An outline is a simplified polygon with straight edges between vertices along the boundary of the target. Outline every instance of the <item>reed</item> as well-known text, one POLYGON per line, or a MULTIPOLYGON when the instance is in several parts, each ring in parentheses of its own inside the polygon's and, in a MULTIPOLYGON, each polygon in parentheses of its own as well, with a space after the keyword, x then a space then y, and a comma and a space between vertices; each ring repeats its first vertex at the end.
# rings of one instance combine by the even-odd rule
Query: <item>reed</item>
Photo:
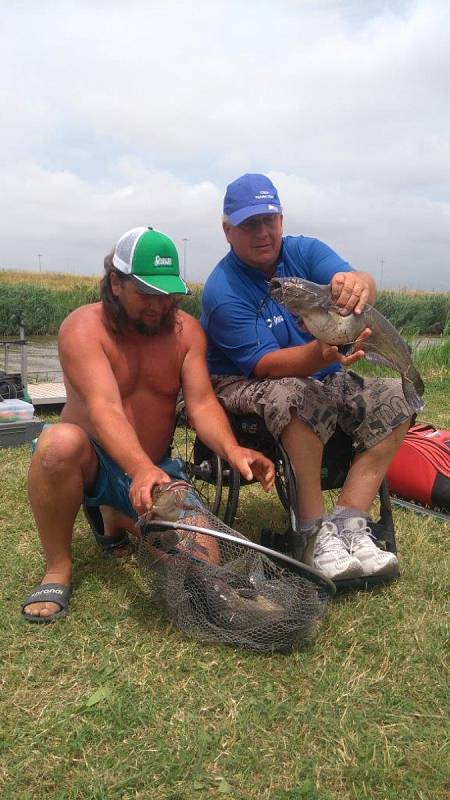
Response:
MULTIPOLYGON (((426 376, 431 380, 442 381, 447 380, 450 376, 450 338, 443 336, 435 338, 432 342, 426 343, 407 336, 406 338, 411 350, 412 359, 414 364, 422 376, 426 376)), ((361 359, 351 368, 356 372, 366 375, 393 377, 398 377, 398 373, 394 372, 387 368, 378 366, 371 363, 364 359, 361 359)))
POLYGON ((450 332, 450 293, 446 293, 390 291, 383 290, 377 295, 376 307, 383 315, 389 319, 396 328, 404 334, 426 334, 437 335, 450 332))
MULTIPOLYGON (((0 335, 15 335, 17 331, 16 317, 20 311, 24 314, 29 335, 55 334, 65 316, 80 305, 98 301, 100 278, 59 273, 37 273, 0 270, 0 335)), ((450 293, 395 291, 379 291, 376 307, 404 335, 450 335, 450 293)), ((190 283, 191 295, 181 298, 181 307, 196 318, 200 318, 203 283, 190 283)))

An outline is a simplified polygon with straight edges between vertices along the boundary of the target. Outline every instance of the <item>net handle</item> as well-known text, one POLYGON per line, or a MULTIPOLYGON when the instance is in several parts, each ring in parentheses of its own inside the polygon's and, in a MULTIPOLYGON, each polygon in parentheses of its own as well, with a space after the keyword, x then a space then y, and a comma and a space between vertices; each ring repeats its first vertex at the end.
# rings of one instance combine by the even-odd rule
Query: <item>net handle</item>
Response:
POLYGON ((324 590, 332 597, 336 594, 336 587, 334 583, 319 571, 287 555, 271 549, 247 539, 234 536, 230 534, 212 529, 186 523, 167 521, 157 519, 146 521, 145 527, 153 527, 155 531, 168 529, 179 530, 184 530, 189 532, 205 534, 218 539, 238 544, 248 549, 262 553, 282 566, 290 569, 296 574, 309 580, 324 590))

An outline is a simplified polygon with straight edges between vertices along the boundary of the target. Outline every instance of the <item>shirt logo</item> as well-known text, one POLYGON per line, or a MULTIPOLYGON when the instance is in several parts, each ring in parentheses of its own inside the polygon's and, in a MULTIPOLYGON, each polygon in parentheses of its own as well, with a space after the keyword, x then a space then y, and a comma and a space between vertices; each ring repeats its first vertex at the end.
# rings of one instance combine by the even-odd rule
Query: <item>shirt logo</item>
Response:
POLYGON ((266 321, 269 328, 271 328, 279 324, 284 322, 284 319, 282 315, 274 315, 274 317, 272 318, 267 318, 266 321))

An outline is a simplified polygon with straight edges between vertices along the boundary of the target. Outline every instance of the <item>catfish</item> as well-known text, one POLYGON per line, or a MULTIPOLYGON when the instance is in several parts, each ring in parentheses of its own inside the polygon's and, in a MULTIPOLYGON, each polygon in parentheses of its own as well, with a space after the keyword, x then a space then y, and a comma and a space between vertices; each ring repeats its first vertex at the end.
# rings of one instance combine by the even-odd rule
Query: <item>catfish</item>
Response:
POLYGON ((319 285, 302 278, 290 277, 274 277, 270 282, 270 295, 274 300, 287 308, 293 316, 300 318, 309 332, 316 338, 330 345, 349 347, 356 344, 357 348, 363 350, 368 361, 380 365, 386 366, 400 373, 404 396, 415 413, 423 409, 424 383, 413 363, 408 345, 392 324, 378 311, 367 303, 360 315, 353 314, 343 315, 338 307, 334 304, 330 285, 319 285), (372 332, 366 341, 358 341, 359 336, 365 328, 370 328, 372 332))

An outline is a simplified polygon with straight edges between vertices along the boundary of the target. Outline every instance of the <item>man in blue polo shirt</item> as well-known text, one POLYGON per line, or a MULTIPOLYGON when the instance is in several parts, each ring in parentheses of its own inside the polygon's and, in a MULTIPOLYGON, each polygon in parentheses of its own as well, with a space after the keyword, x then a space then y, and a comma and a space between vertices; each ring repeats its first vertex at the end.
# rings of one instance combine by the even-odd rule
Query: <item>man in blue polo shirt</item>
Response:
MULTIPOLYGON (((269 280, 274 276, 299 276, 320 284, 331 284, 334 299, 342 314, 361 313, 367 301, 373 304, 376 294, 375 282, 368 273, 355 270, 322 241, 304 236, 283 236, 282 209, 276 188, 265 175, 245 174, 230 184, 225 195, 223 227, 231 251, 217 264, 205 285, 201 323, 208 337, 208 364, 215 390, 226 409, 237 414, 256 413, 262 416, 270 433, 284 445, 296 475, 300 529, 295 551, 300 556, 301 542, 310 541, 302 557, 333 580, 374 575, 390 577, 399 573, 396 555, 381 550, 376 546, 367 525, 368 511, 389 464, 408 428, 413 411, 404 398, 400 381, 374 378, 366 379, 344 370, 365 355, 362 349, 343 357, 336 347, 324 344, 302 329, 291 314, 268 295, 269 280), (325 517, 320 478, 323 447, 338 425, 352 437, 356 454, 333 513, 325 517)), ((361 338, 371 335, 367 328, 361 338)))

